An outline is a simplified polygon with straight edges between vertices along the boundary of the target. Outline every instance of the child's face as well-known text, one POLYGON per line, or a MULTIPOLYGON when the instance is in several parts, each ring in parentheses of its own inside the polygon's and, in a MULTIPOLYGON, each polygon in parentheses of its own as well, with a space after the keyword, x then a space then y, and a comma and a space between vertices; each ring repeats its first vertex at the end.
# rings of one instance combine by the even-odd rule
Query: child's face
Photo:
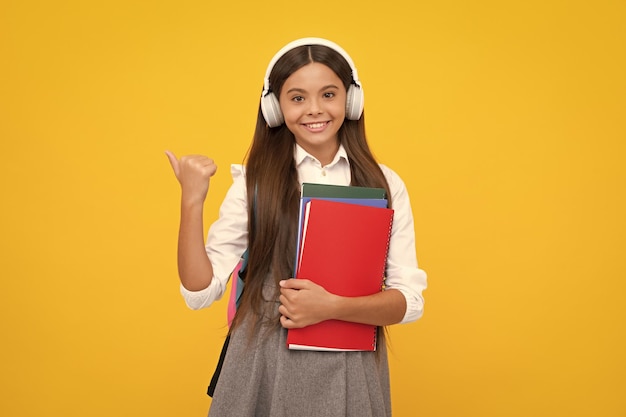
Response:
POLYGON ((320 160, 323 165, 331 162, 339 147, 337 133, 345 118, 346 96, 346 91, 343 84, 337 75, 328 66, 318 63, 312 63, 306 65, 295 72, 285 81, 279 99, 280 106, 288 129, 294 134, 297 143, 308 152, 320 160))

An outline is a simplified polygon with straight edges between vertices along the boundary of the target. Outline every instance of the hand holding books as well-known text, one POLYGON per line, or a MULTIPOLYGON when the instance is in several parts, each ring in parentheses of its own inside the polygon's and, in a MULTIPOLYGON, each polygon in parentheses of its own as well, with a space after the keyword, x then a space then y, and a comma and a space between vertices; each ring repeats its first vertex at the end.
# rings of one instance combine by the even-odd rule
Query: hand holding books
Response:
POLYGON ((333 313, 330 307, 335 304, 335 300, 339 297, 327 291, 321 286, 307 279, 288 279, 280 282, 281 290, 279 313, 281 313, 281 325, 288 329, 305 327, 311 325, 327 320, 332 317, 333 313))

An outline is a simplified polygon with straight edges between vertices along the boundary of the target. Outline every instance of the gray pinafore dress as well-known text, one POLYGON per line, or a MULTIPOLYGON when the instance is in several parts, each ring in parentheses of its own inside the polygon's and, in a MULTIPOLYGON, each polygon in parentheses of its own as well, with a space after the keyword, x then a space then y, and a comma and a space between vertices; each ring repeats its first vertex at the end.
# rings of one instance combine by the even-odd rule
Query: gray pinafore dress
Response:
MULTIPOLYGON (((390 388, 386 347, 384 343, 377 344, 378 354, 371 352, 325 352, 288 350, 286 346, 286 329, 269 326, 267 331, 248 342, 247 334, 249 327, 245 320, 232 333, 209 413, 210 417, 391 417, 390 388)), ((267 320, 275 322, 279 317, 276 285, 268 280, 263 289, 267 320)))

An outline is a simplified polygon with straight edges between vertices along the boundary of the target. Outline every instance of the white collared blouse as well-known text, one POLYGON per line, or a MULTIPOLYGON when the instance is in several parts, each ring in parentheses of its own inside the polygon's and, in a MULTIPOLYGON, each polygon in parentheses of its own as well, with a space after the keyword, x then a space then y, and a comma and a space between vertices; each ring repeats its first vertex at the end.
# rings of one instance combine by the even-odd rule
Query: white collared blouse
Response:
MULTIPOLYGON (((247 238, 248 226, 245 170, 242 165, 231 165, 231 171, 233 182, 220 208, 219 217, 210 227, 206 244, 206 251, 212 265, 214 275, 209 286, 201 291, 189 291, 181 284, 181 292, 188 306, 192 309, 199 309, 210 306, 214 302, 222 297, 231 274, 240 259, 248 244, 247 238)), ((426 273, 417 266, 414 225, 412 211, 408 194, 405 185, 399 176, 389 168, 381 164, 381 168, 389 185, 394 214, 386 271, 385 289, 397 289, 406 297, 407 308, 402 323, 413 322, 423 315, 424 303, 422 293, 427 287, 426 273)), ((341 145, 331 164, 323 166, 319 161, 296 144, 294 153, 300 184, 304 182, 340 185, 350 185, 350 167, 345 149, 341 145)))

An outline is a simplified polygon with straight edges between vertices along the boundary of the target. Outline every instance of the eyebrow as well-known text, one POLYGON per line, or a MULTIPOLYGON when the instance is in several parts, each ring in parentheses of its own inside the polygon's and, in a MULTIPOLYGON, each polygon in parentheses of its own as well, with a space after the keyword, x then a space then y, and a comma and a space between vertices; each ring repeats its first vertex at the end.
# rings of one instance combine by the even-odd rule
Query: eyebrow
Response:
MULTIPOLYGON (((295 87, 290 89, 286 92, 287 94, 295 92, 302 93, 306 93, 306 90, 299 88, 295 87)), ((329 89, 339 89, 339 87, 333 84, 329 84, 321 88, 320 91, 326 90, 329 89)))

